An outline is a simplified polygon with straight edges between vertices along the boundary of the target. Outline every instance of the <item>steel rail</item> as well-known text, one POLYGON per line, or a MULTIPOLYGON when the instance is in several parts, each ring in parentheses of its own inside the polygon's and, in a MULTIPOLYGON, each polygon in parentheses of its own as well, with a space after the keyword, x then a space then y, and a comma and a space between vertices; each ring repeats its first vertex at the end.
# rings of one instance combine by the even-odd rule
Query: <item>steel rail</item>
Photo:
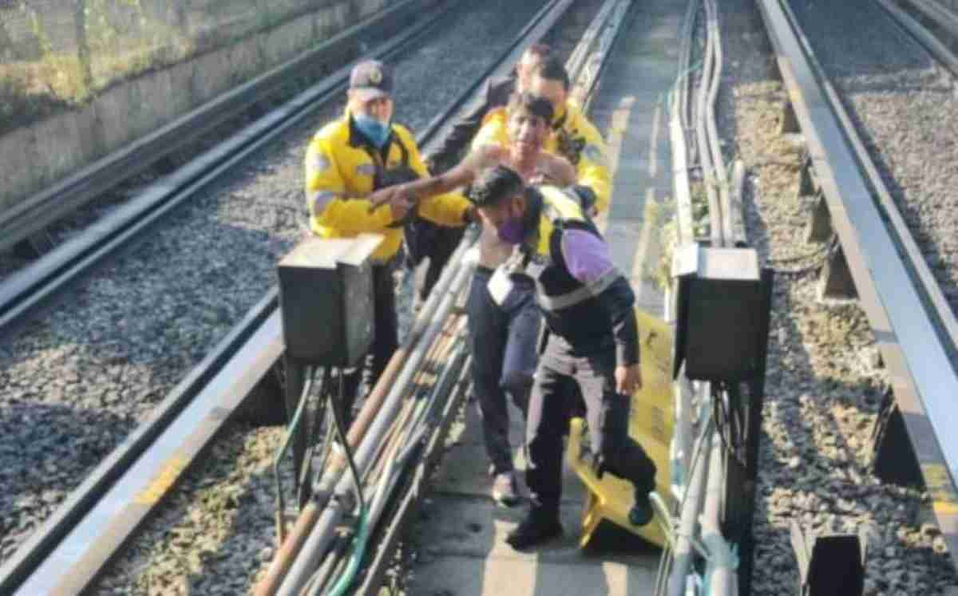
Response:
POLYGON ((270 316, 277 306, 278 294, 275 290, 267 294, 213 349, 155 408, 150 419, 142 424, 105 458, 70 495, 67 499, 15 553, 0 569, 0 594, 10 594, 29 576, 95 505, 100 498, 134 463, 176 419, 180 414, 228 363, 257 330, 270 316))
POLYGON ((272 316, 261 322, 243 346, 150 446, 149 451, 136 461, 100 499, 95 506, 17 590, 16 594, 24 596, 79 594, 90 584, 165 495, 173 484, 211 441, 283 352, 280 317, 272 316))
POLYGON ((404 0, 339 33, 318 46, 280 65, 176 119, 172 122, 93 163, 51 187, 33 195, 0 215, 0 251, 5 250, 94 199, 105 191, 141 172, 156 162, 256 104, 273 96, 293 77, 300 77, 322 65, 329 65, 346 60, 350 54, 357 53, 363 39, 382 39, 421 16, 424 8, 437 5, 439 0, 404 0))
MULTIPOLYGON (((32 309, 61 290, 147 230, 163 217, 244 161, 253 153, 274 142, 289 131, 308 122, 319 109, 338 98, 347 85, 351 67, 355 63, 350 63, 234 135, 172 174, 153 183, 136 197, 96 222, 82 234, 57 247, 39 260, 6 278, 0 285, 0 334, 32 309)), ((364 57, 391 58, 408 51, 412 44, 449 14, 453 3, 433 12, 411 29, 375 48, 364 57)))
POLYGON ((566 69, 577 88, 576 76, 572 73, 579 73, 585 65, 588 58, 589 53, 599 41, 600 35, 612 11, 614 4, 606 2, 600 9, 589 25, 578 43, 570 54, 566 62, 566 69))
MULTIPOLYGON (((877 194, 883 217, 887 218, 891 225, 891 231, 900 251, 904 252, 913 271, 920 283, 926 299, 946 337, 952 362, 958 363, 958 353, 954 350, 958 342, 958 320, 945 295, 924 258, 923 254, 914 238, 874 162, 871 158, 860 136, 837 91, 827 77, 821 75, 820 82, 838 118, 873 191, 877 194)), ((806 36, 798 32, 799 40, 813 69, 818 73, 825 72, 814 53, 806 36)), ((797 19, 789 7, 785 4, 784 9, 793 23, 797 23, 797 19)))
MULTIPOLYGON (((262 340, 265 347, 281 340, 281 325, 278 311, 277 288, 273 288, 249 313, 158 406, 151 419, 140 426, 103 461, 24 545, 0 569, 0 593, 12 593, 58 548, 67 552, 77 552, 83 546, 64 543, 76 526, 88 515, 111 484, 120 481, 138 458, 152 459, 145 453, 213 378, 239 354, 247 341, 262 327, 269 335, 262 340)), ((435 144, 441 132, 448 134, 448 127, 443 126, 450 116, 475 96, 484 78, 489 75, 488 71, 443 110, 417 138, 424 147, 435 144)), ((165 477, 169 484, 163 488, 170 489, 192 460, 183 463, 164 459, 164 469, 174 473, 165 477)), ((514 45, 506 57, 514 63, 528 44, 519 43, 519 50, 514 45)), ((561 4, 563 14, 571 0, 554 0, 550 6, 561 4)), ((132 524, 126 527, 128 537, 137 528, 132 524)), ((549 26, 560 16, 550 13, 549 26)), ((538 23, 546 13, 545 8, 533 23, 538 23)), ((502 68, 500 63, 489 70, 498 72, 502 68)), ((278 355, 269 365, 274 365, 280 360, 278 355)), ((360 432, 361 419, 354 424, 360 432)), ((219 412, 225 418, 228 412, 219 412)), ((531 25, 523 31, 529 33, 531 25)))
POLYGON ((582 111, 588 113, 603 71, 609 64, 608 58, 626 25, 629 20, 629 13, 634 5, 633 0, 621 0, 617 2, 608 1, 603 7, 601 14, 597 15, 593 21, 596 25, 596 31, 602 31, 594 40, 589 40, 589 46, 580 53, 581 59, 567 61, 567 70, 575 85, 570 98, 579 102, 582 111), (591 54, 592 46, 597 46, 591 54))
POLYGON ((954 480, 958 475, 958 438, 953 431, 958 417, 958 407, 954 398, 958 393, 958 375, 953 358, 955 337, 942 328, 935 313, 928 311, 927 287, 915 279, 922 263, 901 252, 899 245, 911 234, 895 225, 888 206, 875 201, 873 187, 859 168, 867 156, 858 154, 848 138, 852 131, 842 124, 840 105, 825 92, 825 74, 812 66, 810 45, 802 46, 800 25, 779 0, 760 0, 760 12, 773 45, 783 82, 805 137, 827 203, 833 227, 839 239, 861 301, 891 377, 892 385, 925 481, 933 500, 933 510, 954 562, 958 563, 958 495, 954 480))

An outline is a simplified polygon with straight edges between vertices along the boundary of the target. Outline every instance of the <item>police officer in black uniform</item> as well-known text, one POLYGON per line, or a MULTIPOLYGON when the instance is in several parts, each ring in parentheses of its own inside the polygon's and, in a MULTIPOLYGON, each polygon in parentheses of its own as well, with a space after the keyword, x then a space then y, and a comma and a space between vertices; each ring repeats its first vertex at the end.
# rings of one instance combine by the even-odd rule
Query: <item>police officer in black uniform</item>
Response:
POLYGON ((514 548, 523 549, 562 534, 559 518, 563 440, 573 408, 586 408, 595 464, 600 475, 606 471, 633 483, 636 499, 629 516, 634 525, 648 524, 654 515, 648 496, 654 488, 655 465, 638 443, 627 436, 631 395, 640 387, 638 330, 634 310, 634 295, 627 279, 612 265, 607 245, 574 196, 552 186, 526 187, 517 172, 500 165, 484 171, 474 183, 469 194, 484 223, 504 232, 499 237, 517 239, 517 250, 489 281, 490 294, 501 297, 509 295, 512 275, 529 275, 536 283, 538 303, 548 330, 540 348, 541 353, 528 408, 526 442, 529 464, 526 476, 533 500, 527 517, 506 539, 514 548), (510 232, 521 227, 521 235, 510 232))

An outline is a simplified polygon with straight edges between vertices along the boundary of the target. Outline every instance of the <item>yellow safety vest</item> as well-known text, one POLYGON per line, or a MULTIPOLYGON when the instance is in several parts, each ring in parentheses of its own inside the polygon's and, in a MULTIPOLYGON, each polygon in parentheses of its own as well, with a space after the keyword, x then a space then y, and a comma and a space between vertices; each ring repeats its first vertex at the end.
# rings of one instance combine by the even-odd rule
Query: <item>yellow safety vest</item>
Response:
MULTIPOLYGON (((305 190, 311 230, 319 236, 327 238, 353 237, 361 233, 376 233, 384 235, 384 240, 372 257, 378 261, 386 261, 397 253, 402 244, 403 230, 401 226, 389 227, 395 223, 389 205, 384 205, 370 212, 370 202, 365 198, 377 188, 377 174, 406 165, 421 177, 429 175, 414 139, 408 128, 394 123, 387 148, 380 150, 370 145, 355 127, 348 109, 343 117, 328 124, 318 131, 310 142, 305 159, 305 190)), ((418 206, 419 216, 439 224, 454 227, 464 225, 463 216, 471 204, 461 193, 448 193, 422 200, 418 206)))

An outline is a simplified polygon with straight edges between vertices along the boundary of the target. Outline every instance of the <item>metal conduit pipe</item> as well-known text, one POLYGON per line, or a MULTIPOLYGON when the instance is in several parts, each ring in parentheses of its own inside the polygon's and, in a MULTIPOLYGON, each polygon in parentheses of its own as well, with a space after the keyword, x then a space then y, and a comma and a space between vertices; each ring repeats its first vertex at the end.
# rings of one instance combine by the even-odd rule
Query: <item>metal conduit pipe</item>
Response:
POLYGON ((715 105, 720 84, 723 66, 720 28, 718 22, 718 12, 715 0, 705 0, 708 34, 713 50, 713 70, 710 84, 707 108, 707 123, 710 140, 711 154, 716 182, 718 186, 720 211, 720 219, 724 244, 730 246, 732 237, 731 222, 729 210, 730 205, 728 183, 728 174, 722 153, 716 126, 715 105))
MULTIPOLYGON (((475 268, 471 263, 460 266, 449 290, 443 294, 439 305, 437 315, 430 324, 423 337, 410 354, 406 364, 396 381, 355 454, 356 466, 361 476, 369 466, 383 434, 389 427, 396 412, 400 407, 405 390, 426 354, 423 345, 430 346, 442 330, 446 318, 454 306, 457 291, 462 288, 475 268)), ((322 513, 281 585, 278 594, 282 596, 296 596, 310 576, 332 540, 336 527, 345 513, 345 505, 352 500, 348 498, 352 488, 352 479, 345 475, 340 478, 335 491, 336 498, 332 499, 322 513)))
POLYGON ((733 581, 736 576, 735 570, 737 565, 730 548, 722 535, 720 518, 726 478, 721 436, 714 431, 711 442, 711 451, 708 467, 708 479, 701 525, 702 541, 709 554, 706 570, 708 593, 712 596, 726 596, 732 594, 733 581))
MULTIPOLYGON (((378 523, 387 503, 412 457, 417 451, 417 447, 425 435, 428 428, 426 420, 420 415, 438 400, 440 395, 447 394, 457 379, 460 368, 464 360, 465 343, 458 342, 425 400, 419 400, 414 409, 413 424, 405 426, 406 434, 391 452, 379 477, 374 479, 376 483, 376 489, 367 517, 367 536, 371 533, 378 523)), ((354 575, 363 557, 367 543, 354 545, 349 562, 344 573, 354 575)), ((319 584, 308 596, 319 596, 319 584)), ((346 583, 351 583, 352 577, 346 583)))
POLYGON ((606 2, 595 17, 567 60, 566 65, 567 72, 572 80, 575 81, 584 65, 589 52, 595 44, 599 37, 599 33, 605 25, 614 2, 606 2))
MULTIPOLYGON (((408 364, 406 356, 415 349, 425 330, 432 320, 441 298, 448 290, 458 271, 458 267, 466 250, 475 242, 479 231, 471 228, 450 258, 440 277, 423 306, 413 326, 401 346, 390 359, 386 368, 367 397, 356 420, 352 424, 347 435, 348 444, 354 449, 360 443, 398 375, 408 364)), ((255 596, 267 596, 275 592, 319 517, 320 512, 328 500, 329 489, 337 483, 344 470, 344 461, 339 453, 334 453, 327 469, 320 480, 315 496, 303 509, 296 522, 271 563, 265 577, 256 588, 255 596)))
MULTIPOLYGON (((687 135, 688 123, 685 112, 688 108, 688 88, 690 77, 689 64, 692 28, 696 12, 697 0, 689 0, 680 52, 679 68, 674 91, 674 99, 670 106, 670 141, 672 149, 673 183, 673 192, 676 204, 677 246, 688 245, 694 241, 694 235, 689 182, 689 174, 692 157, 687 135)), ((691 443, 691 433, 686 438, 686 443, 691 443)), ((666 307, 671 305, 671 299, 666 299, 666 307)))
MULTIPOLYGON (((411 398, 405 402, 401 411, 394 419, 391 428, 384 436, 372 459, 376 463, 366 471, 367 480, 381 474, 387 462, 393 460, 400 445, 405 444, 413 429, 417 428, 420 415, 433 398, 432 387, 425 399, 418 399, 414 396, 415 388, 410 386, 407 395, 411 398)), ((430 367, 439 368, 448 366, 450 355, 456 351, 456 343, 452 340, 458 333, 458 328, 444 330, 446 336, 438 339, 433 345, 428 347, 426 356, 410 383, 416 386, 424 384, 422 377, 427 374, 425 368, 430 367)))
MULTIPOLYGON (((691 223, 691 206, 688 175, 689 169, 686 130, 687 122, 684 111, 688 105, 687 98, 691 37, 696 5, 696 0, 689 0, 680 34, 681 40, 678 71, 669 106, 670 110, 669 129, 672 152, 672 167, 673 193, 676 203, 677 245, 682 246, 694 242, 694 233, 691 223)), ((690 389, 684 375, 672 382, 675 427, 670 445, 670 477, 673 496, 678 499, 687 480, 691 458, 692 434, 690 389)), ((671 294, 667 288, 666 292, 664 320, 674 327, 671 294)))
POLYGON ((703 61, 702 76, 699 83, 696 116, 696 135, 699 157, 702 169, 703 182, 707 196, 710 222, 710 238, 713 246, 722 246, 722 228, 721 209, 718 195, 714 186, 715 174, 712 164, 708 134, 707 118, 708 114, 707 106, 709 85, 711 79, 714 54, 713 37, 707 25, 706 32, 705 54, 703 61))
POLYGON ((584 112, 588 112, 592 101, 595 97, 594 91, 602 71, 608 63, 606 58, 626 21, 627 14, 632 4, 632 0, 609 0, 604 7, 608 9, 608 13, 601 15, 604 21, 598 29, 598 36, 593 45, 593 51, 585 57, 576 74, 575 86, 570 97, 578 102, 584 112))
POLYGON ((678 532, 675 541, 672 570, 668 583, 668 596, 684 596, 686 592, 686 579, 692 566, 693 556, 693 544, 699 512, 701 511, 707 482, 709 457, 711 449, 713 425, 707 423, 703 433, 698 439, 696 450, 700 452, 693 462, 689 483, 683 501, 678 532))
POLYGON ((683 37, 679 64, 680 72, 678 81, 679 85, 678 93, 680 98, 679 105, 679 116, 684 130, 688 129, 691 118, 689 96, 691 81, 691 46, 697 11, 697 0, 690 0, 685 17, 685 26, 682 33, 683 37))

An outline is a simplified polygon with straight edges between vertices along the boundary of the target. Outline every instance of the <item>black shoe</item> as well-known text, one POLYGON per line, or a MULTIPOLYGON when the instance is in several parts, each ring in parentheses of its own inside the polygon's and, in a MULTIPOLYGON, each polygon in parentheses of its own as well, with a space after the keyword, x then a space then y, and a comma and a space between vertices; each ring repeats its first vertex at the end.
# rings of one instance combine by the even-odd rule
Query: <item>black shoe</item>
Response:
POLYGON ((563 535, 563 528, 558 519, 558 512, 552 512, 539 509, 531 509, 520 525, 507 535, 506 540, 514 549, 521 550, 563 535))
POLYGON ((654 511, 649 497, 649 493, 636 491, 635 496, 635 502, 628 515, 630 523, 635 526, 644 526, 653 520, 654 515, 654 511))

